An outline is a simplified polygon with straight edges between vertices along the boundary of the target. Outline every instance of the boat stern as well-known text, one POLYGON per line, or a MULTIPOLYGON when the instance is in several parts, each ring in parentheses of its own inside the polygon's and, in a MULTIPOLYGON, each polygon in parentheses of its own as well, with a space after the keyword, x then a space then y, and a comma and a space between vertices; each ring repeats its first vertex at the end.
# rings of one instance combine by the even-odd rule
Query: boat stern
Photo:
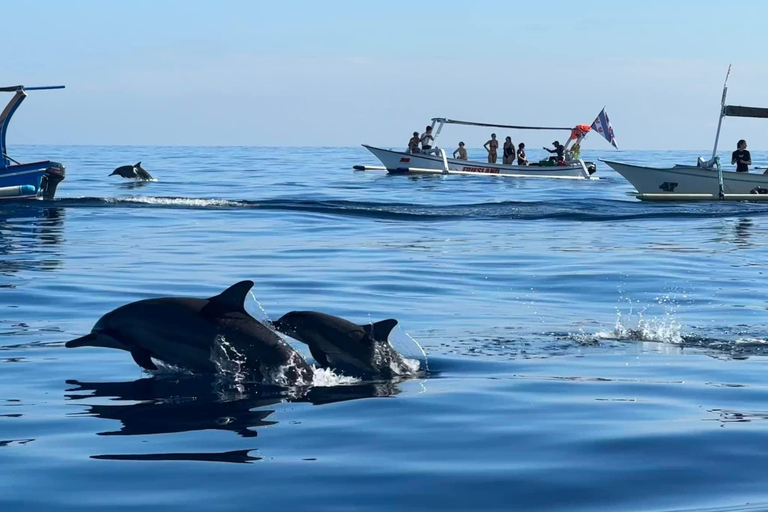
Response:
POLYGON ((50 161, 44 161, 34 163, 13 165, 0 169, 0 199, 18 199, 39 198, 49 200, 54 199, 58 184, 65 179, 65 165, 50 161))
POLYGON ((38 193, 39 196, 47 200, 52 200, 54 197, 59 183, 65 179, 65 167, 63 164, 56 162, 50 162, 50 166, 45 171, 45 173, 42 177, 38 193))

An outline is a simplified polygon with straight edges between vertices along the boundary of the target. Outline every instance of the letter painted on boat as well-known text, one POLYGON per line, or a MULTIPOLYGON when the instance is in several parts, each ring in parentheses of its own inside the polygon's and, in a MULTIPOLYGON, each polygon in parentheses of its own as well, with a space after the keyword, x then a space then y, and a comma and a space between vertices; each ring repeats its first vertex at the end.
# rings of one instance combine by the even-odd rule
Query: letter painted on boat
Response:
POLYGON ((482 173, 493 174, 497 174, 500 172, 498 168, 476 167, 468 167, 466 166, 461 169, 464 172, 482 173))

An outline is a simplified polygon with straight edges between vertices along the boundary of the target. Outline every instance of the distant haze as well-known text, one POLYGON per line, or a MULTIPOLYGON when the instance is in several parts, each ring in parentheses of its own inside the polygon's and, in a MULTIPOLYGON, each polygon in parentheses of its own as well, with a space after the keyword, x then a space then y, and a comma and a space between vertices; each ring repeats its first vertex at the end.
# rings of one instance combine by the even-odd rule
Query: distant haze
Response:
MULTIPOLYGON (((31 92, 8 132, 9 144, 289 145, 300 146, 352 146, 363 143, 404 148, 410 135, 438 116, 485 122, 565 126, 590 123, 605 105, 621 149, 709 149, 714 139, 722 85, 729 62, 733 64, 728 103, 768 107, 768 61, 765 57, 768 3, 740 1, 573 2, 538 0, 534 2, 402 1, 373 2, 355 1, 118 1, 51 1, 3 3, 3 85, 66 84, 67 90, 31 92)), ((725 119, 721 149, 730 149, 740 137, 748 140, 751 149, 767 149, 768 120, 725 119)), ((471 147, 480 147, 490 134, 489 129, 448 127, 440 144, 450 148, 461 139, 471 147)), ((496 133, 538 147, 568 136, 556 133, 496 133)), ((593 134, 584 146, 607 150, 607 142, 593 134)))

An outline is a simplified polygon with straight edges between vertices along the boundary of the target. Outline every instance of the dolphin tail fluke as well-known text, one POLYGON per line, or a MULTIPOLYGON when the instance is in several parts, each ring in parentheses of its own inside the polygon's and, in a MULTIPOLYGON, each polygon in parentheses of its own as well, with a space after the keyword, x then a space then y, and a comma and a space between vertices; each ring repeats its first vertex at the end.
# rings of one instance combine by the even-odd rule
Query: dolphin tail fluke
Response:
POLYGON ((398 321, 395 319, 388 319, 363 326, 364 330, 376 341, 387 341, 392 330, 398 325, 398 321))

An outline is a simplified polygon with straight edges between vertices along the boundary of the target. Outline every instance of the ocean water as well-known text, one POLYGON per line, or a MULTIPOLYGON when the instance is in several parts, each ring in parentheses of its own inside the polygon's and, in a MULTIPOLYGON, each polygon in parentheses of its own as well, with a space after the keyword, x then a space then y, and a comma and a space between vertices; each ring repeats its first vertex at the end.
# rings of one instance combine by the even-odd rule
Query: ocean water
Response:
MULTIPOLYGON (((751 511, 768 509, 768 266, 768 204, 647 204, 633 198, 631 185, 600 163, 597 182, 460 176, 406 177, 350 170, 353 165, 378 163, 362 148, 24 146, 12 148, 18 160, 50 158, 68 165, 56 202, 0 203, 0 511, 128 510, 456 511, 751 511), (245 278, 256 282, 246 308, 261 319, 275 319, 291 309, 316 309, 361 322, 397 317, 396 345, 408 350, 411 336, 426 350, 429 371, 412 378, 383 382, 351 382, 331 377, 307 390, 268 388, 167 371, 153 375, 141 371, 126 353, 104 349, 65 349, 62 342, 86 334, 102 314, 129 301, 168 295, 208 297, 245 278), (107 176, 114 167, 138 161, 159 181, 139 184, 107 176)), ((694 162, 699 152, 585 152, 585 156, 656 164, 694 162)))

